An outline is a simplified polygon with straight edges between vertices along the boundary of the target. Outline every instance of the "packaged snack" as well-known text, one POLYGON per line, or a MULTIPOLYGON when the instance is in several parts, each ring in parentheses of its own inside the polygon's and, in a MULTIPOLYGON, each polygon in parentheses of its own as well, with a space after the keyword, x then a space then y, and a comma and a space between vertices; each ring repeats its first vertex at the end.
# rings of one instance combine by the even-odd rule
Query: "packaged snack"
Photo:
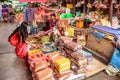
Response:
POLYGON ((35 53, 40 52, 42 52, 38 49, 34 50, 32 50, 28 51, 28 56, 30 56, 35 53))

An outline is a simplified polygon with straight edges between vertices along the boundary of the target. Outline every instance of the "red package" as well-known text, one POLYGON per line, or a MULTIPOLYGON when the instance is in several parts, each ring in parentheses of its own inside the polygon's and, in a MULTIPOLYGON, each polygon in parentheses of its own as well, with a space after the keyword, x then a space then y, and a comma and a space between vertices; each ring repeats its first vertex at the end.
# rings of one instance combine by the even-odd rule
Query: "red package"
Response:
POLYGON ((49 68, 47 68, 45 69, 35 73, 34 76, 35 80, 48 80, 52 79, 53 75, 53 70, 49 68))
POLYGON ((32 54, 32 55, 28 57, 28 63, 29 63, 31 67, 33 67, 33 63, 35 63, 40 60, 46 60, 46 57, 42 54, 44 53, 39 52, 38 53, 32 54))
POLYGON ((55 75, 57 78, 61 77, 65 75, 69 75, 73 72, 70 70, 68 70, 60 73, 56 73, 55 75))
POLYGON ((33 63, 32 72, 36 72, 44 69, 48 67, 48 65, 47 61, 42 61, 40 60, 35 63, 33 63))
POLYGON ((49 60, 50 60, 60 55, 56 50, 55 52, 49 53, 45 55, 48 59, 49 60))
POLYGON ((54 57, 50 60, 51 63, 55 63, 53 62, 58 59, 65 58, 64 56, 59 56, 61 55, 54 57))
POLYGON ((70 76, 70 74, 66 75, 61 76, 63 77, 56 78, 56 80, 67 80, 70 76))
POLYGON ((17 46, 18 40, 18 33, 15 33, 15 34, 9 37, 9 41, 12 46, 17 46))
POLYGON ((16 55, 19 57, 26 57, 28 52, 28 44, 24 43, 19 43, 16 47, 15 52, 16 50, 16 55))

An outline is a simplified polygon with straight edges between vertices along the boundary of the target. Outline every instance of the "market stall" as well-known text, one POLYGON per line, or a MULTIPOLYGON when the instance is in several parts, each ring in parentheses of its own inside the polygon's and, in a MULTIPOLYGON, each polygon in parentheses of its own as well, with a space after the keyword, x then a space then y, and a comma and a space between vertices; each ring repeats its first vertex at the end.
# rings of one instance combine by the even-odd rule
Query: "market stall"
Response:
MULTIPOLYGON (((79 12, 74 16, 74 14, 68 9, 68 11, 61 10, 57 10, 56 13, 52 10, 48 9, 44 6, 38 8, 34 8, 35 12, 35 20, 33 23, 34 28, 34 32, 33 34, 28 36, 27 41, 31 43, 32 44, 37 45, 34 47, 30 46, 28 50, 28 61, 30 69, 32 73, 32 76, 34 80, 69 80, 84 79, 89 77, 105 69, 111 58, 113 54, 115 46, 114 45, 112 41, 116 38, 120 38, 119 37, 120 30, 114 29, 110 26, 104 26, 100 24, 97 24, 98 21, 102 21, 102 18, 101 12, 97 12, 93 11, 86 15, 86 14, 79 12), (51 29, 45 30, 39 28, 41 28, 46 27, 46 23, 49 18, 51 14, 55 14, 57 17, 57 21, 53 20, 56 22, 51 29), (92 32, 89 31, 92 29, 92 32), (101 19, 101 20, 97 20, 100 19, 101 19)), ((21 14, 16 15, 16 21, 22 22, 23 20, 24 13, 19 13, 21 14)), ((98 7, 95 5, 99 5, 98 8, 102 8, 106 9, 106 6, 97 2, 93 6, 98 7)), ((88 6, 90 9, 91 3, 88 2, 88 6)), ((73 5, 72 7, 68 5, 68 8, 73 8, 73 5)), ((107 19, 108 23, 110 23, 111 22, 107 19)), ((22 0, 20 1, 24 1, 26 0, 22 0)), ((29 0, 25 1, 29 2, 29 0)), ((36 0, 37 3, 38 0, 36 0)), ((47 27, 49 26, 48 24, 47 27)))

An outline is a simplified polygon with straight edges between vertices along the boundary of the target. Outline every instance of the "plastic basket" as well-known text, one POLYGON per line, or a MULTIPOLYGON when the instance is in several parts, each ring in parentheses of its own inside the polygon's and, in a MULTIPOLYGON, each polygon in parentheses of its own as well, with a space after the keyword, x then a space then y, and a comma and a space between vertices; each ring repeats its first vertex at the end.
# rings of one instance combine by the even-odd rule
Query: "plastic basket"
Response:
POLYGON ((41 50, 43 53, 48 53, 56 51, 56 48, 53 46, 43 46, 42 45, 41 50), (49 50, 44 50, 45 48, 49 48, 49 50))

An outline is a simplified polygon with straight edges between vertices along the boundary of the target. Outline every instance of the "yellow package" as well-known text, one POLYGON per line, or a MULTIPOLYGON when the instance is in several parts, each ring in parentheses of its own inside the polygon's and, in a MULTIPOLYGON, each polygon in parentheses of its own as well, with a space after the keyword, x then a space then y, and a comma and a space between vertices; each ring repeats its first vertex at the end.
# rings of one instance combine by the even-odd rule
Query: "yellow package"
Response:
MULTIPOLYGON (((60 59, 59 59, 55 61, 55 65, 58 70, 61 69, 66 68, 64 67, 69 67, 70 70, 70 60, 67 58, 62 58, 60 59)), ((62 69, 62 71, 63 71, 63 70, 62 69)))
POLYGON ((112 36, 108 35, 105 37, 109 39, 109 40, 113 40, 115 38, 112 36))
POLYGON ((36 50, 32 50, 28 51, 28 56, 29 56, 35 53, 40 52, 42 52, 38 49, 34 49, 36 50))
POLYGON ((73 37, 74 35, 74 28, 69 27, 67 28, 68 36, 73 37))
POLYGON ((70 66, 67 66, 61 69, 58 69, 56 68, 59 73, 69 70, 70 70, 70 66))

